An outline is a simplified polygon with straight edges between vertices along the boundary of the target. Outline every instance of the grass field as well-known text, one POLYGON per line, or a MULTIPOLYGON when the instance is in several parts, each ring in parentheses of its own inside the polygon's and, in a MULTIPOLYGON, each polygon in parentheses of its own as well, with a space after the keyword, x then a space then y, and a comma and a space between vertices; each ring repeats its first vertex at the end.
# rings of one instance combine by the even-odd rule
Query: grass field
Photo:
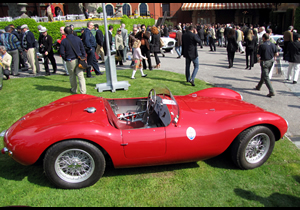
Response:
MULTIPOLYGON (((22 166, 6 155, 0 155, 0 206, 23 205, 37 207, 57 207, 72 206, 76 207, 101 206, 213 206, 236 207, 243 206, 247 207, 257 206, 278 207, 291 206, 300 207, 300 160, 299 149, 291 142, 285 138, 276 143, 274 151, 268 161, 262 166, 253 170, 240 170, 234 166, 227 152, 217 157, 208 160, 191 163, 161 166, 124 169, 115 169, 111 166, 107 167, 103 177, 94 185, 85 189, 73 190, 56 189, 45 177, 42 166, 22 166)), ((0 132, 10 127, 14 122, 27 113, 62 97, 70 95, 70 86, 68 77, 60 75, 54 75, 47 77, 25 78, 10 79, 4 82, 4 86, 0 93, 0 105, 1 109, 0 132)), ((128 91, 120 90, 114 93, 108 91, 101 93, 94 89, 97 83, 106 83, 106 75, 87 80, 87 94, 109 98, 146 97, 151 87, 161 84, 166 85, 174 95, 184 95, 212 86, 200 80, 195 81, 196 86, 192 87, 190 83, 186 83, 184 75, 159 70, 147 71, 148 77, 141 78, 138 71, 135 80, 129 79, 133 70, 117 70, 119 81, 127 80, 131 85, 128 91)), ((3 149, 3 138, 0 136, 0 149, 3 149)))

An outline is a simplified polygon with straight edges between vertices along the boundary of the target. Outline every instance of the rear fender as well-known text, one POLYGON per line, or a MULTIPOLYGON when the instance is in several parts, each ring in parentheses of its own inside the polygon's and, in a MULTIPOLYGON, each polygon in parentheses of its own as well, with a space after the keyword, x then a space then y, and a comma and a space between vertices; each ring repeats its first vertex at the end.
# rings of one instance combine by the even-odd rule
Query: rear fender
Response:
POLYGON ((232 99, 243 100, 243 99, 242 95, 237 92, 230 89, 219 87, 212 87, 214 88, 209 88, 202 90, 189 94, 190 96, 195 97, 200 97, 198 96, 205 97, 221 98, 228 99, 232 99))

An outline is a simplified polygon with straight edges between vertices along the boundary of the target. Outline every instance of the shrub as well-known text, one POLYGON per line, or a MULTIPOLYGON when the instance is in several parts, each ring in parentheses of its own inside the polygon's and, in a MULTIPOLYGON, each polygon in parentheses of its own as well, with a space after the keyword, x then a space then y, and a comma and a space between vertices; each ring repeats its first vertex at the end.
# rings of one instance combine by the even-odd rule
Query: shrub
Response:
POLYGON ((297 7, 295 13, 294 24, 295 22, 294 27, 298 32, 299 34, 300 30, 300 7, 297 7))
POLYGON ((98 13, 102 13, 103 12, 103 8, 101 7, 100 6, 97 10, 98 13))
POLYGON ((147 28, 148 25, 151 25, 149 26, 155 25, 155 20, 153 19, 144 19, 140 18, 134 19, 127 18, 123 18, 120 22, 125 24, 125 28, 129 31, 128 32, 132 31, 134 23, 135 24, 145 24, 147 28))

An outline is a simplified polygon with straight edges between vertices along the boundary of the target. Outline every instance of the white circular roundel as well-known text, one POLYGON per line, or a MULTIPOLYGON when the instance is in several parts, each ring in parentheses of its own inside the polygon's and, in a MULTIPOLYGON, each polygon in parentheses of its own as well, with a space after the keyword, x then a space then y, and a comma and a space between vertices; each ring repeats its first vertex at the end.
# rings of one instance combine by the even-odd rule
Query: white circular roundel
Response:
POLYGON ((190 127, 186 130, 186 134, 189 140, 194 140, 196 136, 196 132, 194 128, 190 127))

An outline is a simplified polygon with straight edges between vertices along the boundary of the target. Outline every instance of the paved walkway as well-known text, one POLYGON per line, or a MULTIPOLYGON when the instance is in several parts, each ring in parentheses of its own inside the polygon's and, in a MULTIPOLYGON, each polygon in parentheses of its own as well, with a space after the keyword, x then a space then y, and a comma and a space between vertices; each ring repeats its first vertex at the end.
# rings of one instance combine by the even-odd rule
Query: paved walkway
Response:
MULTIPOLYGON (((236 53, 233 69, 227 69, 228 65, 226 48, 222 47, 217 47, 217 52, 210 52, 209 47, 205 46, 202 50, 198 46, 199 62, 199 70, 197 76, 198 79, 203 80, 218 87, 223 87, 232 89, 243 95, 244 100, 263 108, 268 111, 276 113, 289 121, 289 128, 287 135, 300 149, 300 80, 297 85, 285 81, 288 64, 287 62, 283 61, 282 74, 276 74, 276 68, 271 81, 276 94, 273 98, 266 97, 268 90, 264 84, 260 91, 252 90, 256 86, 260 79, 260 67, 258 63, 250 70, 245 70, 245 54, 236 53)), ((174 54, 167 52, 165 57, 159 56, 161 63, 161 69, 164 70, 184 74, 185 70, 185 59, 182 57, 181 59, 177 59, 177 55, 174 50, 174 54)), ((64 74, 61 58, 59 56, 55 56, 58 66, 57 74, 64 74)), ((117 66, 117 69, 128 69, 131 62, 127 61, 122 68, 117 66)), ((40 63, 41 71, 41 75, 45 74, 43 65, 40 63)), ((151 78, 151 74, 155 74, 155 70, 151 72, 147 70, 145 71, 151 78)), ((28 72, 21 72, 21 77, 25 76, 29 76, 28 72)), ((99 63, 101 71, 105 71, 104 65, 99 63)), ((155 60, 152 56, 152 64, 155 65, 155 60)), ((191 65, 191 72, 193 68, 191 65)), ((50 65, 50 70, 52 70, 50 65)))

